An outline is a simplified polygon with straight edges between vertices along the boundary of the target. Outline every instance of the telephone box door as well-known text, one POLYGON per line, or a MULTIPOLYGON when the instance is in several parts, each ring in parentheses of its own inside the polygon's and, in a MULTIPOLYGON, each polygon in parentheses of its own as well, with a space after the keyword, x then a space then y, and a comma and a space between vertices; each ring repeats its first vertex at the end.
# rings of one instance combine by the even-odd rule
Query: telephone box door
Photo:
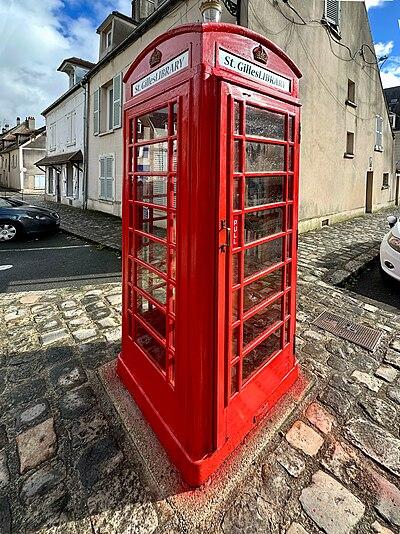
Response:
POLYGON ((243 426, 254 424, 258 414, 263 415, 281 394, 279 388, 283 381, 290 381, 290 374, 297 378, 297 369, 294 356, 295 302, 297 235, 297 171, 298 164, 295 147, 298 128, 298 107, 260 94, 254 91, 222 83, 222 120, 227 122, 227 153, 231 155, 227 160, 225 191, 220 197, 226 200, 226 217, 230 239, 225 251, 226 257, 222 273, 226 297, 226 341, 225 345, 227 429, 228 436, 240 431, 243 426))
POLYGON ((130 357, 129 366, 143 394, 149 399, 160 419, 169 421, 172 429, 178 434, 180 392, 175 389, 177 383, 176 376, 180 371, 176 367, 177 340, 175 334, 176 319, 179 296, 177 292, 177 249, 179 245, 177 238, 177 216, 179 201, 177 196, 178 168, 182 168, 180 158, 182 153, 180 142, 187 128, 184 118, 188 116, 187 84, 178 89, 151 99, 128 110, 125 115, 125 138, 124 227, 124 285, 128 289, 124 303, 124 332, 123 341, 127 346, 123 350, 130 357))

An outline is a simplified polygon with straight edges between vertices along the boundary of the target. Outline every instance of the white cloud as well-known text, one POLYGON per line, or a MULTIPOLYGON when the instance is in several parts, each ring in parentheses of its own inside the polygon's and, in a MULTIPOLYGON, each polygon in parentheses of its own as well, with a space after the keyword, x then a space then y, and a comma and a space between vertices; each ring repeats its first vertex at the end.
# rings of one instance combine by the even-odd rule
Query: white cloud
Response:
POLYGON ((98 36, 95 31, 100 22, 112 11, 117 10, 130 15, 131 0, 91 0, 90 5, 95 14, 94 19, 85 18, 73 19, 63 16, 64 3, 70 6, 82 4, 80 0, 0 0, 0 126, 6 122, 14 125, 17 115, 23 119, 29 115, 35 116, 39 125, 45 122, 39 113, 68 89, 68 80, 65 74, 57 72, 57 68, 66 57, 75 56, 92 61, 98 61, 98 36))
POLYGON ((383 5, 384 3, 388 1, 393 1, 391 0, 365 0, 366 6, 368 11, 371 8, 375 7, 379 7, 383 5))
POLYGON ((375 51, 377 58, 388 55, 392 52, 394 45, 394 41, 389 41, 385 43, 381 42, 374 44, 375 51))
POLYGON ((382 67, 381 72, 382 83, 384 88, 391 87, 400 86, 400 56, 394 56, 389 59, 382 67))

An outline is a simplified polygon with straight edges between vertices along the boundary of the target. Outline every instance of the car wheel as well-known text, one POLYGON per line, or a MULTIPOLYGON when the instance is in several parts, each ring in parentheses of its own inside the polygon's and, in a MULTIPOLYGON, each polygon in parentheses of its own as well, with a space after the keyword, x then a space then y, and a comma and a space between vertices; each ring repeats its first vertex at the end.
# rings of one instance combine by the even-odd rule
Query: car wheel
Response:
POLYGON ((391 276, 382 268, 381 264, 379 264, 379 269, 381 277, 384 283, 390 285, 393 283, 393 280, 391 276))
POLYGON ((1 223, 0 224, 0 242, 3 242, 15 240, 19 234, 17 225, 15 223, 9 222, 3 222, 1 223))

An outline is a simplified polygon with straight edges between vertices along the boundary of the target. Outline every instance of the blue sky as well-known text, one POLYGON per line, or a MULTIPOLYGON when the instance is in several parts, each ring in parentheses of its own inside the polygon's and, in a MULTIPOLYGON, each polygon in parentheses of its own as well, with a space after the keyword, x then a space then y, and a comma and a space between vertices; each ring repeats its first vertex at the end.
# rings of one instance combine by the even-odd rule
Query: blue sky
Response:
POLYGON ((382 66, 381 73, 383 85, 387 87, 391 86, 400 85, 400 9, 400 0, 385 1, 381 0, 371 0, 368 13, 372 32, 376 50, 378 56, 389 55, 389 59, 382 66))

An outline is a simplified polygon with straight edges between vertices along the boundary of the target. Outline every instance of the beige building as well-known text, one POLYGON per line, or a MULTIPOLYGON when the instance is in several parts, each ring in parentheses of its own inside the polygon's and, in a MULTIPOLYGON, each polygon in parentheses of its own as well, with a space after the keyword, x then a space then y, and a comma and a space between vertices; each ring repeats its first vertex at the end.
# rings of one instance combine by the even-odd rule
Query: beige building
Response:
POLYGON ((22 123, 18 117, 15 126, 11 128, 5 126, 0 135, 0 186, 27 193, 43 193, 45 188, 45 178, 44 173, 37 168, 35 163, 45 155, 46 135, 46 128, 35 129, 35 118, 29 117, 22 123))
MULTIPOLYGON (((363 2, 343 2, 336 0, 292 1, 290 5, 280 0, 243 0, 235 11, 235 2, 226 1, 222 17, 223 22, 238 23, 264 35, 279 46, 293 59, 304 75, 301 81, 302 121, 300 189, 300 224, 303 231, 384 207, 395 202, 396 188, 393 147, 393 132, 384 96, 372 40, 366 8, 363 2)), ((113 12, 99 28, 100 44, 99 63, 88 73, 89 87, 88 178, 87 207, 121 216, 121 195, 123 140, 121 124, 122 90, 121 79, 139 52, 156 37, 176 25, 200 20, 199 0, 133 0, 132 19, 113 12)))

